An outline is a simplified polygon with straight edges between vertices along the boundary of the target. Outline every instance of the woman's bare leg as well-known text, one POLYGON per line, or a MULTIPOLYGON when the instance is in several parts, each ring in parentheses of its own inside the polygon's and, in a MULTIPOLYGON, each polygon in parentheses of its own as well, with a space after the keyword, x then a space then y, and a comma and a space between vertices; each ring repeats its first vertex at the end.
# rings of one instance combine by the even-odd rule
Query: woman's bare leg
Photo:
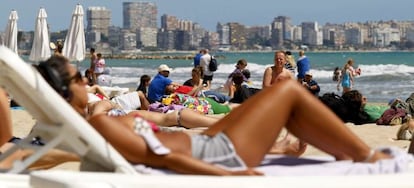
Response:
MULTIPOLYGON (((232 140, 237 152, 250 168, 258 165, 274 143, 281 130, 285 126, 293 134, 300 139, 338 158, 349 156, 356 161, 362 161, 368 157, 370 153, 370 148, 366 144, 347 128, 341 120, 330 110, 296 82, 288 80, 277 84, 263 90, 246 101, 205 132, 204 134, 213 135, 220 131, 222 131, 232 140)), ((389 157, 376 152, 372 160, 389 157)))
POLYGON ((10 106, 8 100, 7 94, 1 87, 0 89, 0 135, 0 146, 1 146, 5 143, 12 138, 12 123, 10 111, 10 106))

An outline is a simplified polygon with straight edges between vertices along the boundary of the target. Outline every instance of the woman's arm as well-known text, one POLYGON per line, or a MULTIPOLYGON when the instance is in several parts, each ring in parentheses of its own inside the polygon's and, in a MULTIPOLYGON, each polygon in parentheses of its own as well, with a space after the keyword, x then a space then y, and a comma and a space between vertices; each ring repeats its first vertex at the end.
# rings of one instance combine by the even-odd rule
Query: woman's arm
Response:
MULTIPOLYGON (((174 151, 166 155, 156 155, 148 148, 146 143, 142 137, 135 134, 130 124, 133 124, 133 118, 127 116, 119 117, 111 117, 104 115, 97 115, 88 120, 94 128, 123 156, 132 163, 138 164, 141 163, 152 167, 163 168, 167 168, 180 173, 191 174, 227 175, 236 175, 240 174, 249 175, 260 175, 260 173, 250 169, 245 171, 231 172, 194 158, 187 154, 174 151)), ((174 135, 170 142, 174 142, 174 135)), ((164 135, 165 140, 169 135, 164 135)))
POLYGON ((10 105, 8 101, 7 93, 1 88, 0 89, 0 115, 1 119, 0 128, 0 147, 10 139, 12 138, 12 121, 10 109, 10 105))
POLYGON ((145 162, 147 165, 162 168, 166 168, 174 171, 179 173, 186 174, 209 175, 263 175, 262 173, 249 168, 249 169, 241 171, 228 171, 213 165, 186 155, 175 152, 170 153, 170 154, 163 156, 152 154, 147 157, 145 162))
POLYGON ((236 88, 233 84, 229 84, 231 85, 228 85, 228 89, 229 93, 228 94, 231 99, 232 97, 233 99, 234 95, 236 88))

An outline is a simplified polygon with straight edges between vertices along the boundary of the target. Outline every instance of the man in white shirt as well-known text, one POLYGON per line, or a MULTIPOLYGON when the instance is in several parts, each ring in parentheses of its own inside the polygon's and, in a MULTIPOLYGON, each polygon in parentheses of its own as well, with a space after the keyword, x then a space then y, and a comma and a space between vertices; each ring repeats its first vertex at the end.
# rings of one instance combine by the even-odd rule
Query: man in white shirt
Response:
POLYGON ((204 49, 205 54, 200 58, 200 65, 203 69, 203 84, 207 84, 206 89, 210 89, 211 85, 211 81, 213 80, 213 71, 212 73, 209 69, 209 65, 211 58, 211 54, 210 56, 209 51, 208 49, 204 49))

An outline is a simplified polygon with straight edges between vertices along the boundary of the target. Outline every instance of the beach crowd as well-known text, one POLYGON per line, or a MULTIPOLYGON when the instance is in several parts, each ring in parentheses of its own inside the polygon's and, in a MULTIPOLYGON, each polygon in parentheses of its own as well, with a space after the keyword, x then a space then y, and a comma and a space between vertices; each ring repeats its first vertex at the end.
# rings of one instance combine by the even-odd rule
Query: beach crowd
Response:
MULTIPOLYGON (((99 82, 101 76, 105 76, 105 61, 101 54, 90 49, 90 66, 83 75, 70 63, 68 59, 57 52, 47 60, 34 66, 54 90, 58 93, 110 143, 125 159, 134 164, 142 164, 156 168, 163 168, 185 174, 230 175, 264 175, 256 169, 268 154, 281 154, 299 158, 310 144, 331 155, 337 160, 351 160, 355 162, 374 163, 380 160, 390 160, 394 157, 388 153, 371 148, 345 126, 344 121, 359 124, 378 121, 383 115, 374 118, 366 109, 367 99, 358 91, 352 89, 355 77, 361 74, 361 69, 353 67, 355 62, 351 59, 333 73, 333 81, 337 82, 338 90, 342 88, 342 96, 332 93, 319 94, 320 88, 311 71, 311 60, 306 56, 305 51, 299 51, 297 60, 290 51, 278 51, 274 53, 273 65, 263 71, 262 89, 251 87, 250 73, 247 59, 241 59, 235 62, 235 69, 231 72, 220 90, 211 88, 215 71, 220 68, 213 60, 214 56, 206 49, 202 49, 194 56, 194 66, 187 81, 179 84, 169 78, 172 69, 166 63, 159 66, 153 79, 148 75, 140 75, 140 82, 136 90, 112 96, 105 92, 99 82), (177 126, 185 129, 202 128, 197 134, 190 134, 184 131, 164 131, 170 126, 177 126), (283 130, 287 131, 282 135, 283 130)), ((8 92, 1 90, 1 105, 0 114, 4 120, 0 124, 1 151, 3 152, 20 139, 13 136, 8 103, 8 92)), ((33 165, 32 169, 47 169, 64 162, 81 160, 75 154, 60 150, 54 150, 47 153, 48 158, 43 158, 33 165)), ((391 115, 400 114, 400 124, 406 124, 406 130, 410 132, 414 127, 410 109, 411 101, 396 99, 387 108, 396 110, 391 115)), ((24 150, 11 159, 0 162, 0 168, 9 168, 13 160, 27 157, 32 151, 24 150)), ((35 144, 43 143, 39 137, 35 144)))

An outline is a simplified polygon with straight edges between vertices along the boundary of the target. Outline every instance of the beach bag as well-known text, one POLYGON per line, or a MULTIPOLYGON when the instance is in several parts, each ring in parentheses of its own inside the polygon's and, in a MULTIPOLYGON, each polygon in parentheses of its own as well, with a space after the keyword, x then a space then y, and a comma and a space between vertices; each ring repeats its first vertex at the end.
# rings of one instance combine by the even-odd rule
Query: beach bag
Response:
POLYGON ((410 129, 408 123, 404 123, 404 125, 403 123, 397 132, 397 140, 411 140, 413 133, 410 129))
POLYGON ((414 93, 411 93, 410 97, 405 100, 407 101, 405 101, 407 105, 406 110, 407 110, 407 114, 408 113, 412 116, 414 116, 414 93))
POLYGON ((211 56, 210 62, 208 67, 210 72, 214 72, 217 71, 218 67, 218 63, 216 59, 215 60, 214 56, 211 56))
POLYGON ((406 115, 406 111, 404 109, 398 108, 393 107, 386 110, 376 122, 377 125, 393 125, 401 124, 403 121, 406 115), (400 120, 397 118, 401 118, 401 120, 400 120), (392 121, 392 124, 391 123, 392 121))
POLYGON ((402 117, 395 117, 393 118, 392 118, 389 124, 392 125, 401 125, 403 121, 402 117))
POLYGON ((342 97, 332 92, 328 93, 326 93, 319 97, 320 101, 323 103, 337 115, 341 120, 346 121, 347 119, 347 110, 345 106, 345 103, 342 97))

